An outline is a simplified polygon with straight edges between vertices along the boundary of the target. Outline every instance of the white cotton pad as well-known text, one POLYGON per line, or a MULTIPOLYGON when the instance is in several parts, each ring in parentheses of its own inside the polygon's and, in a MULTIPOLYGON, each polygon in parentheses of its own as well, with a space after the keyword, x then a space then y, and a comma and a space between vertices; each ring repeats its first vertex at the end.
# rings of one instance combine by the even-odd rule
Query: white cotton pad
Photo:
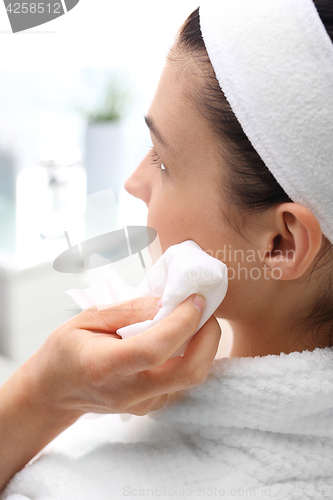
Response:
MULTIPOLYGON (((138 296, 149 296, 162 297, 162 307, 154 318, 118 329, 116 333, 124 339, 142 333, 153 326, 166 317, 181 303, 189 296, 197 293, 203 295, 206 301, 206 306, 198 326, 193 335, 197 332, 212 315, 224 299, 228 287, 227 268, 225 264, 207 254, 192 239, 182 243, 169 247, 153 266, 144 278, 138 288, 138 296)), ((190 340, 190 338, 172 357, 183 354, 190 340)))

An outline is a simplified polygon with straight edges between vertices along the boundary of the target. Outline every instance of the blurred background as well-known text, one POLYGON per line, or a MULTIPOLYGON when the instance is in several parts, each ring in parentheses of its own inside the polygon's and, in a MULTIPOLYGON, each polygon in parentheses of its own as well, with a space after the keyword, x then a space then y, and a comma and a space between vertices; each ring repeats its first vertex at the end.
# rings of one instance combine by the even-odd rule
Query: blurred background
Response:
POLYGON ((150 0, 116 2, 112 0, 82 0, 71 12, 43 26, 12 35, 5 10, 0 11, 0 35, 3 49, 0 64, 0 371, 0 384, 21 364, 34 353, 54 329, 79 311, 65 291, 74 288, 86 288, 89 284, 83 275, 57 273, 52 266, 53 260, 70 245, 129 224, 146 225, 147 210, 144 203, 131 197, 123 189, 124 181, 136 167, 151 145, 148 131, 143 119, 151 100, 168 51, 181 24, 198 5, 197 0, 158 2, 150 0))

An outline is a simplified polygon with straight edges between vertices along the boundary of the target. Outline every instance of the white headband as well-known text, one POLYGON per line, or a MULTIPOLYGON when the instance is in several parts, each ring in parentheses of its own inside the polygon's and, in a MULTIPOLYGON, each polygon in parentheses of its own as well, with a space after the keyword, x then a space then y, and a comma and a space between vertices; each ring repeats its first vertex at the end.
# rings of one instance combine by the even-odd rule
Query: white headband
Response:
POLYGON ((312 211, 319 221, 323 233, 333 244, 333 45, 320 18, 312 0, 209 0, 200 7, 200 22, 203 39, 217 78, 221 87, 244 131, 268 168, 292 200, 301 203, 312 211))

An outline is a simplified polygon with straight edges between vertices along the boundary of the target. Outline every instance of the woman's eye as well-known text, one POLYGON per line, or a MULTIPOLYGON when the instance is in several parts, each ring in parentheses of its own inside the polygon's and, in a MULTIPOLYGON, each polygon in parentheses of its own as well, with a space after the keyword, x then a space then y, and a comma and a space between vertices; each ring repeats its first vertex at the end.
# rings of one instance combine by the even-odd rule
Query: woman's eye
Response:
POLYGON ((154 147, 152 147, 149 152, 149 153, 151 157, 151 161, 154 166, 163 172, 167 172, 167 170, 163 163, 161 159, 155 150, 154 147))

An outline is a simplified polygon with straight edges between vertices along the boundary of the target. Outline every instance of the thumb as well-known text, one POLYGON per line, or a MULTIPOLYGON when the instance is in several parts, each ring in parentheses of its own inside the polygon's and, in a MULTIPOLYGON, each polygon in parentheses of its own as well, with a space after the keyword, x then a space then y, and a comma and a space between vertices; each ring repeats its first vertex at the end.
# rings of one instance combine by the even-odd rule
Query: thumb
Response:
POLYGON ((118 355, 115 362, 120 364, 130 373, 150 369, 163 364, 193 335, 200 321, 205 305, 205 300, 203 296, 199 295, 192 295, 179 305, 166 317, 140 335, 137 335, 127 338, 122 342, 117 343, 118 355))

